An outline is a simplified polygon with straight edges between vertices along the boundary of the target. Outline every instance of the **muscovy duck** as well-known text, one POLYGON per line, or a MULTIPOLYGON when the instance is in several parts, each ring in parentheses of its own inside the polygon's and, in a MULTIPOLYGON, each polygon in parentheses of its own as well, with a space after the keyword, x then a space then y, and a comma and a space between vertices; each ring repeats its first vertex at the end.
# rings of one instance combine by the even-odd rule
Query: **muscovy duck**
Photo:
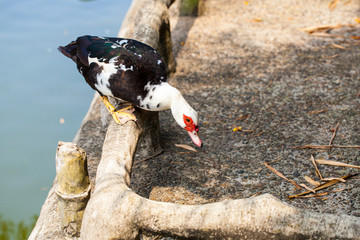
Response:
POLYGON ((58 48, 60 52, 74 61, 77 65, 78 71, 82 74, 89 85, 100 94, 101 99, 113 117, 116 123, 122 124, 130 120, 136 121, 136 117, 132 114, 133 108, 131 106, 118 110, 109 102, 108 96, 113 97, 147 111, 160 111, 171 109, 172 114, 177 123, 188 132, 192 140, 197 146, 202 147, 202 142, 198 134, 198 114, 187 102, 182 95, 180 91, 170 85, 167 81, 165 65, 159 53, 151 47, 138 41, 131 39, 107 37, 101 37, 85 35, 72 42, 66 46, 58 48))

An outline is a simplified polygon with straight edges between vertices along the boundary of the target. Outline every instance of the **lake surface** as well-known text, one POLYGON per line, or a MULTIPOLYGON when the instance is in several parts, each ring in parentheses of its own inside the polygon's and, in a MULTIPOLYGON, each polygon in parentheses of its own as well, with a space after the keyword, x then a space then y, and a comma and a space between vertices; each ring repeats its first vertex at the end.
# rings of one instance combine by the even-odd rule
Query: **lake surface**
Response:
POLYGON ((116 36, 120 28, 123 19, 131 3, 131 0, 99 0, 91 1, 69 0, 25 0, 13 1, 0 0, 0 150, 0 214, 5 219, 16 221, 28 221, 32 215, 38 214, 55 177, 55 155, 58 141, 71 141, 75 135, 94 95, 94 91, 88 86, 83 78, 77 71, 75 64, 56 50, 59 45, 66 45, 79 36, 84 35, 116 36))

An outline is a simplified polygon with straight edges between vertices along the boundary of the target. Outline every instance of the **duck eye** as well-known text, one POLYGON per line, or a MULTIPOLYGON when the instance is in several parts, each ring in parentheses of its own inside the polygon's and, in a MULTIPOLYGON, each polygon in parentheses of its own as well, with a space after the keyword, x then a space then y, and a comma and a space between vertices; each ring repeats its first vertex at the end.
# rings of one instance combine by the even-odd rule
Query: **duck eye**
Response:
POLYGON ((188 118, 186 118, 186 122, 190 123, 190 119, 188 118))

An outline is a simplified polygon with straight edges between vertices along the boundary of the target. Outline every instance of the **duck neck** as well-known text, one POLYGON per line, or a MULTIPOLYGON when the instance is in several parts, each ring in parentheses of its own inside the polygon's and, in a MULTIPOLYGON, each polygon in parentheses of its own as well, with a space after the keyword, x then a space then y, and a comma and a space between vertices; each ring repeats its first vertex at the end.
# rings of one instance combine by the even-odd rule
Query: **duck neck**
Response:
POLYGON ((185 127, 185 125, 183 121, 183 116, 185 108, 186 109, 191 109, 191 107, 180 92, 180 91, 175 88, 172 89, 174 89, 171 97, 171 103, 170 108, 173 116, 176 121, 181 127, 185 127))
POLYGON ((171 109, 172 114, 177 123, 182 127, 185 127, 185 123, 183 121, 183 116, 184 110, 187 110, 192 109, 183 96, 179 90, 169 84, 165 82, 160 84, 160 86, 156 93, 152 99, 156 102, 161 102, 160 106, 156 109, 156 111, 160 111, 164 110, 171 109))

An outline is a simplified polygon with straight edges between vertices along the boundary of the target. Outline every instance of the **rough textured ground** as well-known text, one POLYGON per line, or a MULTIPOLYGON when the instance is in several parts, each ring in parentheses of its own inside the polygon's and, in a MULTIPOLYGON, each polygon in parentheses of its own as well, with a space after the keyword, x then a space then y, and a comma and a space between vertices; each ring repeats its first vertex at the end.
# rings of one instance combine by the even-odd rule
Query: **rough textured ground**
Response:
MULTIPOLYGON (((304 191, 295 189, 293 185, 269 171, 263 162, 272 162, 271 166, 299 184, 304 183, 311 187, 304 179, 305 175, 319 181, 309 156, 360 165, 360 148, 349 148, 326 150, 299 150, 292 147, 306 144, 327 145, 334 133, 330 130, 340 123, 333 145, 360 145, 360 82, 359 78, 360 60, 360 40, 353 39, 349 36, 360 36, 360 25, 355 20, 360 14, 360 0, 339 1, 333 10, 328 8, 329 1, 291 1, 271 0, 267 1, 205 0, 205 12, 199 17, 176 17, 174 5, 171 21, 173 42, 177 65, 177 71, 169 81, 181 90, 192 106, 200 113, 200 131, 205 147, 196 153, 174 146, 180 143, 194 146, 186 133, 176 125, 169 111, 160 114, 162 137, 164 152, 158 156, 139 163, 135 163, 132 175, 132 188, 140 195, 162 201, 191 204, 250 197, 260 193, 269 193, 294 206, 323 213, 346 214, 360 216, 360 178, 353 178, 321 192, 337 189, 344 189, 319 198, 288 200, 287 196, 304 191), (328 31, 327 33, 343 37, 315 37, 300 29, 324 24, 353 24, 328 31), (233 128, 238 126, 254 132, 233 132, 233 128)), ((319 165, 320 170, 324 177, 340 177, 350 173, 358 173, 356 169, 319 165)))

